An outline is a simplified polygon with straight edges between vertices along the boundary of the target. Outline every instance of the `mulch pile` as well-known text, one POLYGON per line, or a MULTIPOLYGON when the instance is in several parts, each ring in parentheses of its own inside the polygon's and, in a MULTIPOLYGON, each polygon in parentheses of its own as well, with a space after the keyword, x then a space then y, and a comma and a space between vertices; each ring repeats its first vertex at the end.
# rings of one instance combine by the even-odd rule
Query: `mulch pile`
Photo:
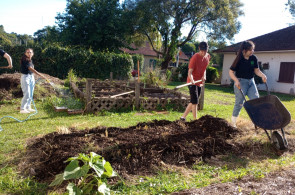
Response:
POLYGON ((69 158, 75 156, 79 153, 89 154, 91 152, 95 152, 103 156, 122 177, 128 177, 128 175, 143 175, 152 173, 153 168, 157 167, 164 163, 170 165, 187 166, 191 165, 197 161, 203 160, 217 154, 223 154, 236 149, 227 140, 232 138, 239 130, 230 126, 226 120, 207 115, 195 121, 189 122, 174 121, 174 122, 164 120, 145 123, 140 123, 134 126, 128 128, 102 127, 77 131, 73 130, 67 134, 62 134, 55 132, 33 140, 28 143, 25 158, 20 167, 24 167, 25 172, 40 181, 51 181, 55 175, 63 172, 67 164, 63 162, 69 158))
MULTIPOLYGON (((15 73, 11 74, 1 74, 0 77, 0 101, 5 99, 6 100, 11 100, 15 98, 21 98, 23 95, 21 88, 20 80, 21 78, 21 73, 15 73)), ((47 92, 42 92, 45 93, 47 94, 40 94, 41 96, 45 96, 48 94, 51 94, 56 93, 54 90, 48 83, 44 82, 39 82, 41 83, 37 83, 37 85, 41 84, 43 86, 47 89, 47 92)), ((63 81, 55 77, 45 74, 42 75, 44 75, 53 83, 59 85, 63 85, 63 81)), ((37 81, 40 77, 36 75, 35 76, 35 80, 37 81)), ((39 97, 34 97, 37 98, 39 97)))

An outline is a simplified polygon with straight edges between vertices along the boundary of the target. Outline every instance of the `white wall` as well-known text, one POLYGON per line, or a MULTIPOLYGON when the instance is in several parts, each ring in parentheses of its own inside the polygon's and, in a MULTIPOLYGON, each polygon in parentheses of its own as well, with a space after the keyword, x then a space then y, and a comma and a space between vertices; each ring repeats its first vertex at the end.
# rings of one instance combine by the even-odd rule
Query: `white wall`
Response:
MULTIPOLYGON (((259 62, 264 63, 269 63, 269 69, 264 71, 268 79, 267 82, 269 90, 273 92, 277 92, 289 94, 295 94, 295 84, 293 83, 283 83, 277 82, 279 77, 280 67, 280 63, 283 62, 295 62, 295 51, 289 51, 285 52, 256 52, 253 54, 257 56, 259 62)), ((228 53, 224 54, 223 68, 222 75, 221 84, 225 85, 229 85, 230 84, 229 69, 236 55, 233 53, 229 54, 228 53)), ((265 89, 265 85, 261 83, 258 87, 258 89, 266 90, 265 89)))

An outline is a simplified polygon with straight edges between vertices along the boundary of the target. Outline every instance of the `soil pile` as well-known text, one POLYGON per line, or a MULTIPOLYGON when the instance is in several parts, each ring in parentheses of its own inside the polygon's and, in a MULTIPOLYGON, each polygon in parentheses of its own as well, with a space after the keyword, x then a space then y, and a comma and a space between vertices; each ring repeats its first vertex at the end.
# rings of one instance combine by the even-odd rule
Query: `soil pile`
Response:
MULTIPOLYGON (((11 100, 15 98, 21 98, 23 95, 21 88, 20 80, 21 78, 21 73, 16 73, 12 74, 4 74, 0 75, 0 101, 5 99, 6 100, 11 100)), ((40 84, 47 89, 47 92, 42 91, 42 94, 39 94, 43 97, 48 95, 49 94, 54 94, 56 93, 48 83, 44 82, 41 82, 36 84, 40 84)), ((63 85, 63 81, 59 79, 46 74, 42 74, 44 75, 53 83, 57 85, 63 85)), ((36 81, 40 78, 39 76, 35 76, 36 81)), ((34 97, 37 98, 39 97, 34 97)))
POLYGON ((62 134, 55 132, 33 140, 28 144, 25 161, 21 163, 21 167, 25 166, 25 171, 40 181, 45 181, 52 180, 55 175, 63 172, 66 165, 64 161, 70 157, 76 156, 79 153, 86 153, 95 152, 103 156, 121 176, 126 177, 129 175, 143 175, 152 173, 153 168, 159 166, 164 163, 172 165, 185 166, 191 165, 197 161, 219 154, 224 154, 236 148, 228 142, 239 130, 230 126, 226 120, 206 115, 197 120, 190 122, 173 121, 173 122, 164 120, 138 124, 129 128, 101 127, 80 131, 73 131, 67 134, 62 134))

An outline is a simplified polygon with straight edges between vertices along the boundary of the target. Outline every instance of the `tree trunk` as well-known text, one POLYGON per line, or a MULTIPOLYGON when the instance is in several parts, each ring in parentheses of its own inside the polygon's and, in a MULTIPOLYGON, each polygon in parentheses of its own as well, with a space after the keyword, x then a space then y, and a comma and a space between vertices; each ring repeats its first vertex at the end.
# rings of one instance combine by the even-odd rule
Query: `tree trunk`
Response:
POLYGON ((172 59, 172 57, 168 55, 166 55, 166 58, 165 56, 163 63, 162 61, 161 68, 162 70, 166 70, 168 67, 169 63, 172 59))

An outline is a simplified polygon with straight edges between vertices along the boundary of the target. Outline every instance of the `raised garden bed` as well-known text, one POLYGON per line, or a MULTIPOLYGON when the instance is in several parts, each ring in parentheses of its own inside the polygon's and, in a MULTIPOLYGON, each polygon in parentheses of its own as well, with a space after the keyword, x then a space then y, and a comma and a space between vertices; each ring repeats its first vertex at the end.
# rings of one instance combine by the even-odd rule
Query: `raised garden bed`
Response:
POLYGON ((92 112, 104 110, 108 110, 124 108, 130 108, 134 106, 148 110, 166 110, 172 108, 178 110, 184 109, 187 105, 189 101, 189 96, 184 95, 177 91, 150 85, 146 85, 142 83, 138 84, 137 81, 101 81, 93 79, 87 79, 86 82, 75 83, 71 82, 71 87, 73 90, 76 97, 85 101, 87 106, 86 112, 92 112), (131 91, 135 92, 129 93, 131 91))

